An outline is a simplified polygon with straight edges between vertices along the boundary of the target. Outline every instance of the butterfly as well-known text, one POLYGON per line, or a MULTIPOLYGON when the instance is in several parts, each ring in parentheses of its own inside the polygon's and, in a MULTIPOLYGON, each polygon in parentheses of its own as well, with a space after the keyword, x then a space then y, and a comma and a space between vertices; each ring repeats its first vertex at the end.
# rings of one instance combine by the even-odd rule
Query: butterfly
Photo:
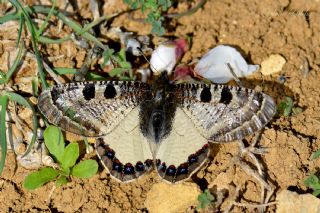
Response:
POLYGON ((175 84, 169 80, 168 73, 164 72, 151 84, 134 81, 112 81, 78 82, 55 86, 42 92, 38 100, 38 108, 49 121, 65 130, 81 135, 95 138, 95 145, 96 151, 102 163, 109 172, 113 178, 122 182, 130 182, 144 175, 154 168, 162 179, 171 183, 176 183, 187 179, 203 165, 208 158, 210 142, 221 143, 239 140, 263 128, 272 118, 276 111, 275 103, 271 97, 263 93, 246 88, 215 84, 193 84, 189 83, 175 84))

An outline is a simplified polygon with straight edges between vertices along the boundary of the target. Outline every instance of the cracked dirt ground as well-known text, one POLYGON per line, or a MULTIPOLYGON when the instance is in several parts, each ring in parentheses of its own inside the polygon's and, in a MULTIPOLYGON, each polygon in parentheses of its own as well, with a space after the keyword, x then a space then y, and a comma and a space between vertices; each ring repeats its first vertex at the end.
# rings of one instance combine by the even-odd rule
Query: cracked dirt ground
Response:
MULTIPOLYGON (((302 181, 319 167, 320 159, 313 161, 310 157, 313 152, 320 148, 320 98, 319 94, 320 70, 320 0, 300 0, 292 1, 286 0, 264 1, 253 0, 247 1, 225 0, 207 1, 204 7, 191 16, 186 16, 168 23, 170 36, 181 37, 192 36, 192 46, 183 58, 184 63, 203 55, 210 49, 218 44, 227 44, 238 48, 250 63, 259 64, 271 54, 280 54, 287 60, 281 72, 268 76, 257 73, 243 80, 244 86, 251 88, 258 86, 279 103, 286 96, 293 98, 295 106, 302 107, 303 112, 289 117, 275 117, 267 126, 263 132, 259 146, 266 147, 268 152, 260 158, 269 182, 275 189, 272 201, 282 189, 288 189, 301 193, 310 192, 302 181), (283 84, 279 80, 280 75, 287 79, 283 84)), ((128 184, 121 184, 110 178, 102 168, 97 175, 88 180, 75 179, 63 187, 55 189, 48 201, 48 194, 52 190, 53 182, 31 192, 23 189, 21 184, 25 176, 32 171, 19 167, 15 170, 14 155, 9 151, 4 171, 0 180, 0 210, 6 212, 35 212, 39 211, 50 212, 60 211, 65 212, 137 212, 146 210, 145 202, 152 187, 161 183, 154 172, 135 182, 128 184)), ((202 187, 226 189, 229 195, 233 194, 237 186, 242 187, 240 201, 260 202, 260 184, 239 167, 232 164, 232 158, 239 151, 236 143, 215 146, 215 157, 196 174, 197 184, 202 187)), ((84 60, 85 50, 78 49, 71 41, 63 45, 44 45, 41 50, 46 57, 57 57, 51 64, 55 67, 80 67, 84 60)), ((12 23, 0 27, 0 69, 6 72, 9 53, 15 50, 18 23, 12 23)), ((30 81, 23 80, 35 74, 36 66, 34 60, 27 58, 20 70, 13 78, 12 85, 17 85, 17 91, 31 94, 30 81)), ((124 14, 113 20, 111 26, 121 26, 129 31, 147 35, 150 31, 150 26, 131 20, 124 14)), ((124 5, 117 6, 114 1, 106 1, 101 8, 105 14, 125 9, 124 5)), ((83 18, 92 17, 86 1, 78 1, 79 13, 83 18)), ((187 9, 186 4, 182 3, 169 12, 181 12, 187 9)), ((57 28, 51 25, 47 34, 55 35, 57 28)), ((196 203, 190 203, 183 206, 191 212, 196 203)), ((64 36, 70 32, 66 27, 58 34, 64 36)), ((232 211, 242 212, 247 210, 236 206, 232 211)), ((228 197, 221 206, 220 211, 228 205, 228 197)), ((273 213, 277 208, 273 206, 266 210, 273 213)), ((43 1, 26 1, 30 4, 38 4, 43 1)), ((30 116, 25 115, 26 122, 30 124, 30 116)), ((18 114, 22 115, 23 109, 19 107, 18 114)), ((161 202, 162 196, 152 202, 161 202)), ((3 12, 7 6, 1 5, 3 12)), ((59 7, 62 1, 56 3, 59 7)))

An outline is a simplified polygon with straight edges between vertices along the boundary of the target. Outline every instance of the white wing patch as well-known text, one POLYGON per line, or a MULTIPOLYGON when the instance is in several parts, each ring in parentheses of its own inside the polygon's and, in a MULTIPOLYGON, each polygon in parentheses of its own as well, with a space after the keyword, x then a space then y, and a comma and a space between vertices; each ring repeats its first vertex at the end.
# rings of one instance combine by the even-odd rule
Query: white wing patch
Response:
POLYGON ((150 150, 148 141, 142 134, 140 130, 139 121, 139 107, 135 108, 127 115, 126 119, 123 119, 116 128, 114 128, 112 132, 97 140, 97 150, 98 154, 101 158, 104 165, 108 169, 112 176, 122 181, 129 181, 134 179, 140 176, 152 167, 148 164, 153 158, 150 150), (141 168, 139 172, 139 163, 141 168), (102 138, 103 144, 101 141, 102 138), (114 155, 111 153, 114 152, 114 155), (108 158, 108 154, 110 155, 108 158))
POLYGON ((161 163, 158 167, 158 172, 161 177, 171 182, 176 182, 183 179, 187 178, 196 171, 205 160, 207 156, 208 152, 207 147, 208 141, 198 132, 193 123, 187 115, 179 108, 177 108, 174 119, 172 124, 173 128, 168 137, 163 140, 160 145, 155 159, 161 159, 161 163), (192 155, 196 158, 197 162, 189 162, 192 155), (192 167, 192 163, 197 164, 197 166, 192 167), (170 168, 174 170, 170 172, 170 168), (164 165, 166 167, 164 170, 164 165))

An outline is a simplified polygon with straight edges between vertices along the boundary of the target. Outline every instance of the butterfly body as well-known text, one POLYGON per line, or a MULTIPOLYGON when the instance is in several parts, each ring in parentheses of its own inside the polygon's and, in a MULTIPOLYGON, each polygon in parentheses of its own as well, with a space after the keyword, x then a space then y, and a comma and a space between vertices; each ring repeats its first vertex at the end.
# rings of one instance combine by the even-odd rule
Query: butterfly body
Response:
POLYGON ((175 183, 187 179, 206 161, 209 151, 208 142, 226 142, 240 139, 262 128, 275 115, 275 105, 272 99, 265 94, 244 88, 210 84, 173 84, 164 71, 152 85, 139 82, 106 81, 94 82, 82 82, 56 86, 43 92, 39 97, 38 106, 40 110, 50 121, 66 130, 80 135, 96 137, 96 150, 104 165, 109 171, 112 177, 124 182, 129 182, 145 174, 155 167, 160 177, 169 182, 175 183))

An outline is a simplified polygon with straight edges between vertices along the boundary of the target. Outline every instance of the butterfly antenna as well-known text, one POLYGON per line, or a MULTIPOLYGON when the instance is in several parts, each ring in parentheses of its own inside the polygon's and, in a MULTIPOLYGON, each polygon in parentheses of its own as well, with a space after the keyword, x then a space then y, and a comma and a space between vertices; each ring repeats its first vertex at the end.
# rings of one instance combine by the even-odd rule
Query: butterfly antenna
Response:
POLYGON ((242 87, 243 85, 241 81, 237 76, 234 71, 234 70, 230 64, 231 63, 227 63, 227 65, 230 71, 238 85, 238 86, 242 87))
POLYGON ((151 68, 152 66, 153 70, 157 70, 155 68, 150 62, 145 55, 140 47, 137 47, 137 48, 140 52, 141 54, 148 63, 150 66, 151 68))

